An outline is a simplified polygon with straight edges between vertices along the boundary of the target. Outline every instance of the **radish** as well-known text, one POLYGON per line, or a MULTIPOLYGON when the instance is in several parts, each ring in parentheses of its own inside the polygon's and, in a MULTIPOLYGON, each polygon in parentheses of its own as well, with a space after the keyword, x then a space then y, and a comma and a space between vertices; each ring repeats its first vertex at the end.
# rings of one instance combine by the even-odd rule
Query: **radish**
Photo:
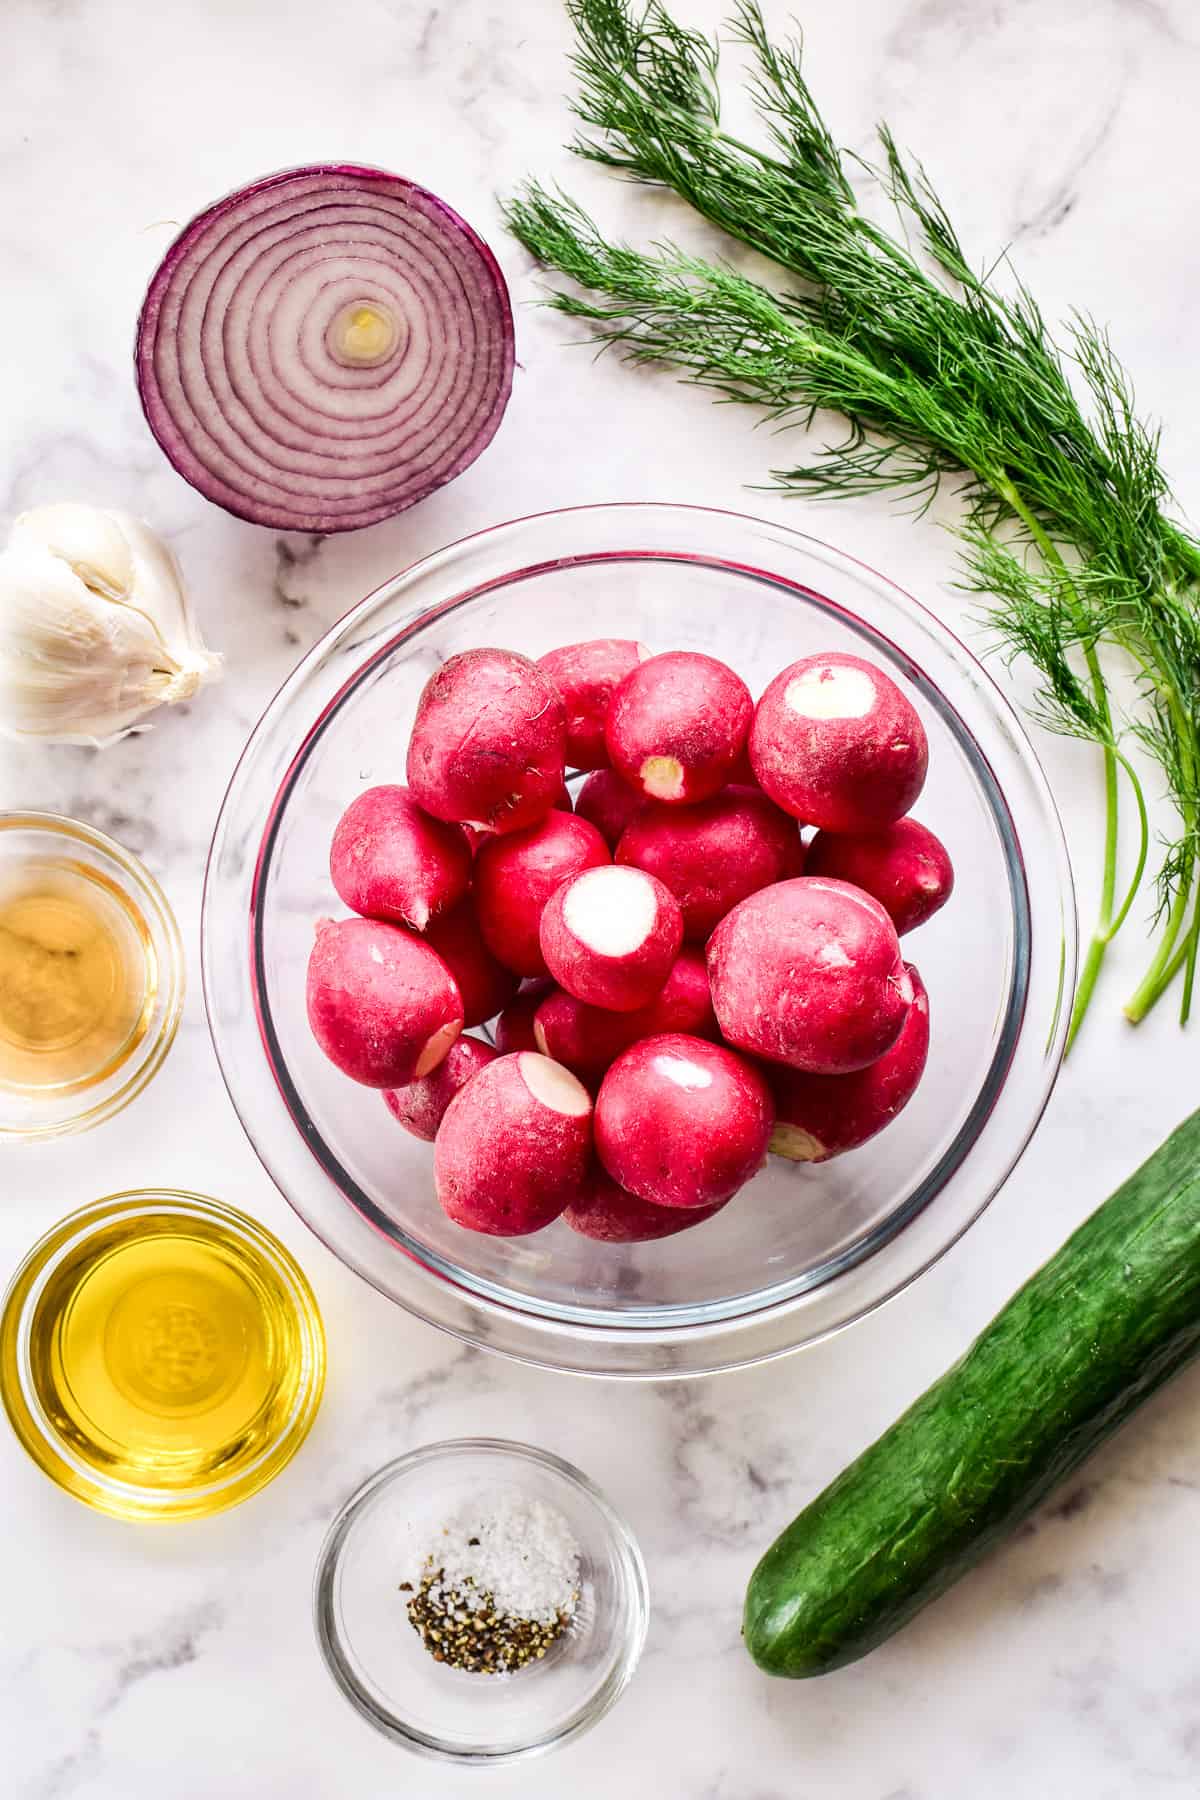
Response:
POLYGON ((903 818, 877 832, 839 835, 819 831, 810 846, 806 866, 809 873, 846 880, 876 898, 886 908, 900 936, 924 923, 944 905, 953 891, 954 873, 949 854, 935 834, 912 818, 903 818))
POLYGON ((569 993, 596 1006, 626 1013, 647 1005, 661 991, 682 944, 683 922, 678 903, 663 884, 640 870, 610 865, 586 870, 558 887, 542 913, 540 936, 542 954, 551 975, 569 993))
POLYGON ((738 1047, 813 1073, 845 1074, 874 1062, 896 1040, 912 997, 912 985, 901 959, 896 931, 881 904, 847 882, 803 876, 762 890, 738 904, 715 930, 706 951, 714 1006, 724 1038, 738 1047))
POLYGON ((547 1226, 585 1190, 589 1178, 592 1144, 592 1103, 585 1089, 566 1069, 539 1054, 523 1053, 498 1058, 479 1071, 449 1104, 436 1137, 435 1177, 438 1199, 449 1218, 468 1229, 497 1236, 522 1236, 547 1226))
POLYGON ((724 664, 704 654, 679 651, 648 658, 629 673, 614 693, 606 722, 606 741, 612 765, 630 784, 653 799, 675 804, 701 801, 724 787, 744 748, 754 712, 753 700, 743 681, 724 664))
POLYGON ((601 1085, 595 1112, 595 1146, 605 1170, 621 1187, 653 1205, 690 1209, 711 1207, 730 1198, 764 1164, 775 1110, 767 1081, 758 1069, 726 1048, 685 1034, 665 1034, 639 1041, 614 1062, 601 1085))
POLYGON ((330 871, 333 884, 344 904, 357 914, 404 924, 423 932, 431 918, 454 906, 468 892, 471 876, 471 852, 461 829, 423 811, 405 786, 390 785, 373 787, 359 795, 345 811, 335 831, 330 851, 330 871))
POLYGON ((597 1084, 616 1057, 641 1038, 674 1031, 714 1039, 719 1036, 703 955, 686 947, 675 961, 659 994, 645 1007, 622 1013, 592 1006, 557 988, 550 988, 534 1013, 533 1030, 537 1048, 572 1070, 587 1085, 597 1084))
POLYGON ((917 971, 910 965, 907 970, 914 993, 898 1037, 884 1055, 867 1067, 851 1074, 825 1076, 777 1066, 766 1071, 776 1102, 776 1123, 769 1146, 774 1153, 792 1160, 822 1162, 864 1144, 891 1123, 916 1092, 926 1064, 930 1036, 928 995, 917 971))
POLYGON ((788 667, 770 683, 757 706, 748 742, 755 778, 770 798, 798 819, 830 832, 855 832, 879 830, 906 813, 917 799, 925 779, 928 751, 925 731, 912 705, 884 672, 861 658, 841 652, 805 658, 788 667))
POLYGON ((534 1031, 534 1021, 537 1010, 545 996, 554 991, 554 984, 547 978, 524 981, 517 996, 503 1009, 497 1021, 494 1035, 497 1048, 501 1054, 511 1054, 522 1050, 533 1051, 539 1050, 534 1031))
POLYGON ((609 757, 605 739, 605 722, 613 692, 626 675, 651 653, 633 640, 601 639, 557 648, 538 659, 538 665, 551 679, 563 700, 566 719, 566 765, 579 770, 597 770, 608 766, 609 757))
POLYGON ((706 1207, 690 1208, 655 1206, 625 1191, 602 1170, 597 1170, 585 1195, 571 1202, 562 1216, 563 1222, 580 1235, 600 1242, 631 1243, 655 1241, 695 1227, 723 1210, 725 1202, 706 1207))
POLYGON ((368 1087, 395 1088, 427 1075, 444 1057, 463 1027, 462 999, 449 969, 422 940, 395 925, 381 921, 356 919, 319 921, 307 971, 307 1009, 311 1030, 324 1053, 344 1074, 368 1087))
POLYGON ((575 815, 594 823, 611 850, 615 850, 621 836, 628 825, 650 802, 644 794, 631 786, 613 770, 603 769, 590 774, 581 786, 575 802, 575 815))
MULTIPOLYGON (((459 827, 468 844, 473 858, 484 844, 493 840, 496 834, 489 830, 480 830, 468 824, 459 827)), ((572 795, 564 779, 552 801, 551 811, 571 813, 574 809, 572 795)))
POLYGON ((540 921, 546 904, 563 881, 587 869, 609 864, 609 851, 596 827, 575 815, 552 811, 543 821, 525 831, 494 838, 481 847, 475 864, 475 904, 484 940, 494 957, 522 977, 547 974, 539 940, 540 921))
POLYGON ((451 656, 426 685, 419 700, 407 757, 407 781, 418 803, 435 817, 495 833, 517 831, 538 822, 554 805, 563 783, 565 724, 562 701, 545 673, 526 657, 503 649, 481 648, 451 656))
POLYGON ((403 1087, 384 1091, 383 1098, 390 1113, 411 1134, 427 1142, 434 1141, 443 1116, 451 1101, 484 1066, 496 1059, 498 1052, 482 1040, 464 1034, 455 1041, 444 1058, 430 1074, 403 1087))
POLYGON ((775 806, 758 788, 728 787, 708 800, 685 808, 650 803, 624 830, 616 851, 616 863, 637 866, 661 880, 678 899, 683 915, 685 938, 703 943, 732 906, 755 891, 801 873, 805 855, 795 820, 775 806))
POLYGON ((451 911, 433 920, 425 934, 425 941, 445 962, 456 982, 462 999, 465 1027, 477 1026, 494 1017, 516 995, 519 978, 493 956, 483 940, 474 907, 469 897, 451 911))

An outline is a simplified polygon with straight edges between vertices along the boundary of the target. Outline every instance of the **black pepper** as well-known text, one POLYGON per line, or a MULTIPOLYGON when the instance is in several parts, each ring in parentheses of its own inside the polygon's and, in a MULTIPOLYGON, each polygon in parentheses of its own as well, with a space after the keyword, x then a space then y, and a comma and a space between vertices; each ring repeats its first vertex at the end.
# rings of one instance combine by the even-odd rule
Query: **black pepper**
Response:
POLYGON ((489 1674, 507 1673, 544 1659, 551 1646, 562 1636, 570 1623, 570 1611, 560 1611, 550 1620, 533 1620, 497 1609, 492 1593, 479 1590, 468 1575, 462 1586, 446 1588, 443 1570, 427 1563, 415 1594, 409 1581, 399 1586, 412 1595, 406 1606, 408 1617, 435 1661, 470 1672, 489 1674))

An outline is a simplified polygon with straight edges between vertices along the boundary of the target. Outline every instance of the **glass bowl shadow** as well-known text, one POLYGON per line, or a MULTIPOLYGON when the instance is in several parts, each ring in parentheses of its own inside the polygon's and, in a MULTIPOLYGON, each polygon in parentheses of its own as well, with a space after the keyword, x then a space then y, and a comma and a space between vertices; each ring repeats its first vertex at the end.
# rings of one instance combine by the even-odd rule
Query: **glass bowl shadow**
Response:
POLYGON ((283 1193, 334 1253, 411 1311, 473 1343, 575 1373, 660 1377, 738 1366, 818 1340, 893 1296, 957 1240, 1005 1181, 1044 1110, 1062 1055, 1077 951, 1073 896, 1062 828, 1039 763, 1015 714, 974 656, 918 602, 861 563, 812 538, 770 522, 704 509, 648 504, 579 508, 500 525, 425 559, 356 606, 301 663, 258 724, 234 776, 212 843, 204 904, 204 981, 210 1024, 225 1079, 248 1134, 283 1193), (946 841, 958 875, 952 904, 903 944, 930 992, 933 1046, 924 1082, 905 1112, 872 1144, 823 1166, 774 1159, 717 1219, 684 1236, 640 1246, 597 1245, 560 1224, 529 1238, 506 1240, 466 1233, 446 1219, 435 1200, 429 1147, 397 1130, 377 1095, 346 1080, 323 1059, 306 1024, 303 976, 316 918, 341 910, 328 878, 328 844, 340 812, 366 785, 403 779, 406 740, 423 683, 450 654, 491 643, 538 656, 556 644, 603 634, 709 653, 735 666, 756 694, 786 664, 812 651, 849 650, 881 663, 918 707, 930 740, 930 774, 917 814, 946 841))

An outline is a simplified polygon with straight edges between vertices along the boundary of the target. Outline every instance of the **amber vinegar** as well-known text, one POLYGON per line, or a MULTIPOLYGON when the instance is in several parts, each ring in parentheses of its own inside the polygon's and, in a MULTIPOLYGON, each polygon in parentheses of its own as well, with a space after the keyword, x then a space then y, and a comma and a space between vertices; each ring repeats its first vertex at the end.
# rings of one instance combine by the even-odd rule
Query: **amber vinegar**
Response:
POLYGON ((147 1031, 155 999, 158 971, 148 926, 127 897, 99 871, 72 862, 40 861, 6 872, 0 885, 0 1086, 27 1091, 80 1089, 110 1077, 134 1052, 147 1031))

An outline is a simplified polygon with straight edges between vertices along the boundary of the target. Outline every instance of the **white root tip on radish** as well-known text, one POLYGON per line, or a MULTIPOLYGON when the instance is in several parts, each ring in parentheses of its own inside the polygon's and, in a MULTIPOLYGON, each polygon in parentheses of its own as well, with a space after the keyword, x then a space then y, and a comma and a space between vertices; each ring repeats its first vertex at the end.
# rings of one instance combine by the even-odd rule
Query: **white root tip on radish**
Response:
POLYGON ((451 1021, 439 1028, 429 1039, 416 1063, 414 1071, 414 1079, 421 1079, 439 1065, 462 1030, 462 1020, 451 1021))
POLYGON ((643 872, 623 865, 610 865, 587 871, 574 881, 563 902, 563 919, 573 936, 598 956, 623 957, 634 954, 653 932, 658 914, 658 899, 653 885, 643 872))
POLYGON ((526 1086, 533 1097, 550 1110, 568 1117, 584 1117, 592 1110, 591 1098, 581 1082, 562 1065, 545 1056, 529 1052, 520 1052, 520 1072, 526 1086))
POLYGON ((876 688, 871 678, 864 670, 823 664, 808 668, 787 685, 784 698, 789 710, 801 717, 817 720, 865 718, 877 704, 876 688))
POLYGON ((770 1153, 795 1161, 810 1162, 821 1160, 825 1154, 825 1148, 812 1134, 795 1125, 779 1123, 773 1129, 769 1143, 770 1153))
POLYGON ((641 784, 646 794, 655 799, 669 801, 681 798, 684 791, 684 768, 677 758, 665 756, 653 756, 643 761, 638 772, 641 784))

